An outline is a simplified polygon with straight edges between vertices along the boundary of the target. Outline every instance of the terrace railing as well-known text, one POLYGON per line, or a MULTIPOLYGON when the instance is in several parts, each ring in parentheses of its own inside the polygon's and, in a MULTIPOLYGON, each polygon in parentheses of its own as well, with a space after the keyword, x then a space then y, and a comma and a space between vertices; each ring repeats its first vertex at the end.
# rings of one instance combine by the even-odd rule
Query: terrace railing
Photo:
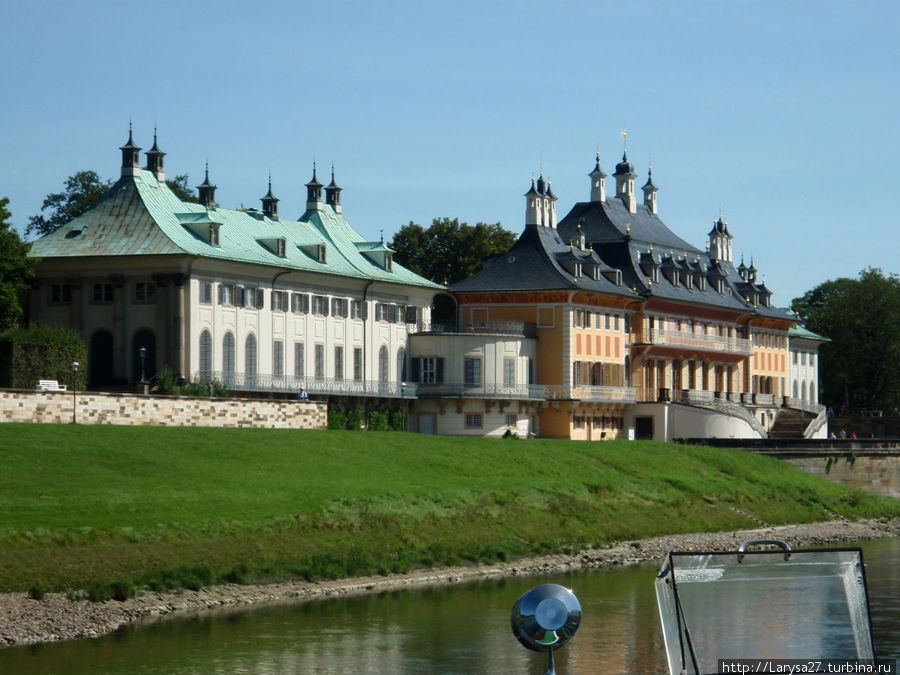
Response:
POLYGON ((654 329, 644 331, 633 332, 630 337, 631 344, 648 344, 686 348, 714 352, 748 355, 752 353, 752 344, 749 339, 699 334, 689 332, 654 329))
POLYGON ((194 380, 202 382, 212 379, 222 383, 230 390, 239 391, 299 393, 302 388, 308 395, 365 396, 395 398, 417 398, 417 384, 375 380, 357 380, 353 379, 280 376, 264 374, 233 373, 221 371, 204 372, 196 372, 194 380))
POLYGON ((542 385, 508 385, 498 384, 470 385, 458 383, 420 383, 416 385, 418 398, 486 398, 532 400, 544 400, 546 387, 542 385))

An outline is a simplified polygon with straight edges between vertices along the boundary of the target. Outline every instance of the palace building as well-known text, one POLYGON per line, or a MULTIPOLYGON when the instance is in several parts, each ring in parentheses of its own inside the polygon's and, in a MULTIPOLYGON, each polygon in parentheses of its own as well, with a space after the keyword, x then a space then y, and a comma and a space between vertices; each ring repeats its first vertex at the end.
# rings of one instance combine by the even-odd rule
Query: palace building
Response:
MULTIPOLYGON (((764 436, 796 397, 789 389, 789 335, 796 318, 772 306, 772 295, 753 264, 734 264, 732 234, 722 217, 715 221, 702 251, 673 233, 658 216, 657 187, 649 171, 641 200, 636 196, 634 168, 625 155, 616 167, 609 193, 598 157, 590 176, 590 200, 577 203, 557 222, 557 198, 542 174, 525 195, 525 229, 510 251, 495 257, 481 272, 450 287, 458 302, 460 327, 464 334, 506 333, 505 348, 512 365, 488 367, 488 359, 473 347, 456 357, 465 369, 429 402, 422 384, 416 409, 428 429, 446 413, 453 384, 466 394, 449 410, 459 418, 445 423, 452 428, 481 434, 486 426, 495 434, 503 427, 549 437, 591 440, 632 436, 650 438, 764 436), (533 351, 537 354, 524 370, 514 365, 516 356, 533 351), (516 393, 505 398, 504 387, 516 393)), ((411 373, 420 380, 436 377, 420 368, 411 373)), ((421 351, 414 336, 413 353, 421 351)), ((808 433, 825 433, 818 427, 808 433)))
POLYGON ((139 382, 142 367, 149 378, 167 364, 177 376, 198 381, 219 380, 235 392, 300 392, 330 396, 401 398, 409 333, 428 324, 432 297, 444 289, 393 262, 391 250, 381 241, 365 241, 342 214, 341 190, 333 176, 327 187, 318 181, 315 168, 307 187, 306 211, 294 220, 280 215, 270 180, 259 209, 234 210, 218 207, 208 170, 198 189, 199 203, 182 202, 166 184, 162 153, 155 138, 142 169, 139 150, 129 129, 128 141, 121 148, 121 177, 99 203, 74 220, 34 243, 30 254, 37 258, 37 284, 30 298, 30 317, 46 324, 73 326, 89 344, 88 385, 94 389, 139 382), (146 348, 144 362, 139 357, 140 348, 146 348))

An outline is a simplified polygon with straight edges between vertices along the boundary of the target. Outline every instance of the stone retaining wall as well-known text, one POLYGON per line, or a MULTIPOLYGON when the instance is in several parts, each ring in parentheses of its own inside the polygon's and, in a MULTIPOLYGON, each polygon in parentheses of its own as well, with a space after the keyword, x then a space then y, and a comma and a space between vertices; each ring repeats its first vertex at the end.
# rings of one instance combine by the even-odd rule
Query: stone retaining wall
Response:
POLYGON ((900 456, 895 455, 871 456, 861 456, 846 455, 826 457, 792 457, 783 459, 801 470, 840 484, 859 488, 898 499, 900 499, 900 456))
MULTIPOLYGON (((75 413, 76 422, 81 424, 144 425, 213 427, 242 427, 296 429, 325 429, 327 425, 327 404, 309 401, 168 396, 146 396, 92 392, 78 392, 75 397, 76 406, 75 413)), ((73 419, 73 392, 39 392, 24 390, 0 390, 0 422, 71 423, 73 419)))

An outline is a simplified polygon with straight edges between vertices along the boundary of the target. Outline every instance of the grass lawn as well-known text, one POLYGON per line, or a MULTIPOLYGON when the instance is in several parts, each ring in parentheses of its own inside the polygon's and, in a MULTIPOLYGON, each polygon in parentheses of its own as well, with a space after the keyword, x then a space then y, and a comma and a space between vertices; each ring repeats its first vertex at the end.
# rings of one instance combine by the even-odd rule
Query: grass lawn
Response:
POLYGON ((602 545, 617 540, 680 532, 745 528, 757 524, 738 510, 773 524, 825 520, 835 513, 852 518, 900 515, 900 501, 834 485, 801 472, 777 460, 740 451, 645 442, 590 443, 547 440, 464 439, 389 432, 365 432, 1 424, 0 439, 0 591, 24 590, 37 583, 49 589, 84 588, 91 581, 131 580, 139 584, 178 566, 203 567, 205 579, 255 580, 294 577, 315 578, 405 570, 415 566, 489 560, 602 545))

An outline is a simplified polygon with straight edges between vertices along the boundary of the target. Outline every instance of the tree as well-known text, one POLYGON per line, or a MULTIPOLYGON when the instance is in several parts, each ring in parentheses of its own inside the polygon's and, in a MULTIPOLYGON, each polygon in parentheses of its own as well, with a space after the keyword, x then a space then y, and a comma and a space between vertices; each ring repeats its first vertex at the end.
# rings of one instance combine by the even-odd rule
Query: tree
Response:
POLYGON ((11 214, 7 207, 9 199, 3 197, 0 201, 0 331, 16 327, 23 310, 18 298, 29 288, 29 283, 34 275, 34 260, 27 257, 31 245, 22 241, 18 233, 12 229, 9 221, 11 214))
POLYGON ((471 226, 456 219, 443 218, 434 220, 427 230, 412 221, 396 232, 390 246, 395 250, 394 260, 433 282, 451 284, 471 276, 481 269, 485 259, 504 252, 512 246, 516 239, 515 234, 502 228, 500 223, 490 224, 481 223, 471 226))
POLYGON ((188 174, 176 175, 173 180, 166 180, 166 184, 179 199, 184 202, 189 202, 198 203, 198 198, 194 195, 193 190, 188 184, 188 174))
POLYGON ((64 192, 48 194, 41 207, 41 214, 30 217, 25 233, 26 238, 33 233, 42 236, 51 233, 64 224, 78 217, 95 204, 112 186, 114 182, 101 180, 95 171, 78 171, 66 179, 64 192))
POLYGON ((797 312, 807 328, 829 338, 831 342, 823 344, 820 350, 820 375, 823 387, 823 401, 835 408, 846 406, 852 410, 892 410, 900 406, 900 278, 896 274, 884 275, 880 269, 869 268, 861 272, 858 279, 841 278, 824 282, 792 302, 792 309, 797 312))
MULTIPOLYGON (((39 236, 43 236, 54 231, 64 224, 80 216, 100 200, 115 183, 111 180, 102 181, 95 171, 78 171, 66 179, 64 192, 52 193, 45 198, 41 208, 42 214, 30 217, 25 233, 26 238, 33 233, 39 236)), ((197 199, 188 183, 188 174, 180 174, 165 183, 181 201, 197 203, 197 199)))

